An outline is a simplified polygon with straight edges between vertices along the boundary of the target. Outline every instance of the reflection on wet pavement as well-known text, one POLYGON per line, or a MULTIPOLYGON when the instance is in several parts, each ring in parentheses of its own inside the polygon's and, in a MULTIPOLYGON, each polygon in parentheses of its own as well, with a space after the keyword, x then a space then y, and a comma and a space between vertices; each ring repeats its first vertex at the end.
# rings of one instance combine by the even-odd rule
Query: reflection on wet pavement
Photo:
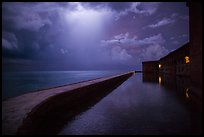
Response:
POLYGON ((190 90, 190 81, 188 77, 179 77, 164 75, 155 75, 145 74, 140 73, 134 75, 108 95, 99 102, 94 106, 85 112, 77 116, 76 116, 74 120, 68 122, 64 127, 59 134, 72 134, 76 135, 85 134, 154 134, 200 134, 201 130, 201 109, 194 100, 196 99, 193 95, 190 90))

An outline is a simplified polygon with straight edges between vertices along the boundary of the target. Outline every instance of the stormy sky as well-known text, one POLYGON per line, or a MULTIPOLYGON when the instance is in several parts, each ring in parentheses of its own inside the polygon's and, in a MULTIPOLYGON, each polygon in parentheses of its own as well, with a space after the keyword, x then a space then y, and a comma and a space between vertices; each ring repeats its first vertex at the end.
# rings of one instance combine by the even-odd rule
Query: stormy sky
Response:
POLYGON ((156 60, 188 42, 189 40, 189 21, 188 8, 185 2, 108 2, 87 2, 83 3, 73 2, 57 2, 53 3, 49 2, 28 2, 24 3, 20 2, 17 3, 5 2, 2 5, 2 64, 4 70, 125 70, 141 70, 142 66, 141 61, 156 60))

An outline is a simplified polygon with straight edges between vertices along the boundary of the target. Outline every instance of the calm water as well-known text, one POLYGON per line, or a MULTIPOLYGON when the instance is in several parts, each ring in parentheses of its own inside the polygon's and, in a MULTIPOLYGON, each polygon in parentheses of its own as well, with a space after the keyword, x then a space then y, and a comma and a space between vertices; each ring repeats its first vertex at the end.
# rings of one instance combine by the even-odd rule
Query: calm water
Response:
POLYGON ((7 98, 16 96, 25 93, 41 89, 43 89, 58 86, 88 80, 106 76, 108 76, 120 73, 121 71, 31 71, 27 72, 3 72, 2 75, 2 99, 6 99, 7 98))
POLYGON ((59 134, 77 135, 108 134, 193 134, 199 132, 200 128, 201 112, 194 109, 195 108, 192 102, 193 98, 189 90, 190 82, 188 78, 179 77, 163 76, 153 76, 141 74, 136 74, 125 82, 104 98, 88 110, 76 116, 74 120, 68 122, 60 132, 59 134))

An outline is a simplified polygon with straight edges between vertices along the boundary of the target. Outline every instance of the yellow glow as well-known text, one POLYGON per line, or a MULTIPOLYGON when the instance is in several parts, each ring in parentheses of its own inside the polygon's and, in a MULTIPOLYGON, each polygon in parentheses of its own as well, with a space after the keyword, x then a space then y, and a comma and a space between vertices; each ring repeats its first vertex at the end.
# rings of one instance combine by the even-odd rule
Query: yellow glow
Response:
POLYGON ((162 82, 161 76, 159 76, 159 85, 161 85, 161 80, 162 82))
POLYGON ((159 64, 159 68, 161 68, 161 64, 159 64))
POLYGON ((185 62, 188 63, 190 62, 190 60, 188 56, 185 56, 185 62))
POLYGON ((185 94, 187 99, 191 98, 190 97, 188 91, 189 93, 189 88, 187 88, 185 94))

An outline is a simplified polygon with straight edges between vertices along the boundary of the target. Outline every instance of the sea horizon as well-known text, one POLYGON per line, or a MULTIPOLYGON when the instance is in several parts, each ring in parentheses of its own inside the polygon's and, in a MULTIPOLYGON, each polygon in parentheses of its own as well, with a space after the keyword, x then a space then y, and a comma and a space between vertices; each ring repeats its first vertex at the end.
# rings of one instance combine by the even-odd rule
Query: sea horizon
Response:
POLYGON ((29 70, 25 71, 8 71, 1 73, 3 74, 2 79, 2 100, 6 100, 6 99, 14 97, 27 93, 34 92, 51 88, 53 88, 65 85, 74 84, 80 82, 86 81, 99 78, 104 77, 115 75, 121 73, 126 72, 128 71, 122 70, 78 70, 58 71, 52 71, 54 70, 46 71, 42 71, 44 70, 38 71, 29 70))

